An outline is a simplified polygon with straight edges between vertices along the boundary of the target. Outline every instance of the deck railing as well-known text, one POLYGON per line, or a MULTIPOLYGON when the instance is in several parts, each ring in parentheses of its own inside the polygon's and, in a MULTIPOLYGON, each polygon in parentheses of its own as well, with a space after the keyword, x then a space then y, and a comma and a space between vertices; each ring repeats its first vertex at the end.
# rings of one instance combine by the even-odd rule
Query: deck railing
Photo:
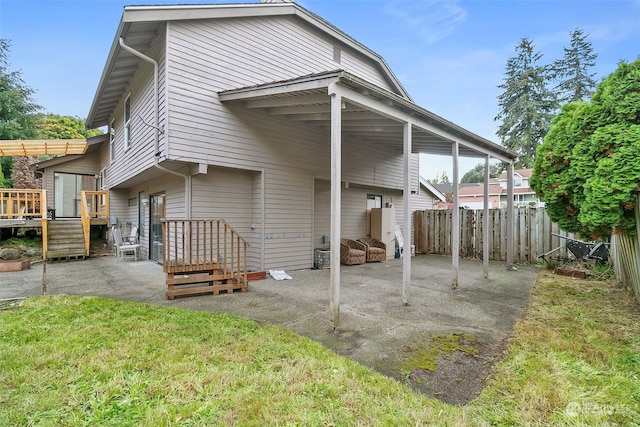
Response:
POLYGON ((14 225, 19 225, 24 221, 28 219, 33 220, 40 220, 41 224, 42 232, 43 257, 46 258, 47 248, 47 217, 46 190, 36 189, 0 189, 0 220, 9 226, 14 225))
POLYGON ((108 191, 81 191, 81 220, 83 228, 85 250, 85 254, 88 255, 90 248, 90 236, 91 218, 108 218, 109 214, 109 195, 108 191))
POLYGON ((229 275, 239 283, 247 283, 247 254, 248 242, 223 219, 167 219, 162 221, 163 229, 163 267, 165 273, 182 274, 217 270, 229 275))
POLYGON ((33 219, 34 218, 39 219, 46 218, 47 213, 46 206, 46 190, 24 189, 0 189, 0 218, 11 220, 33 219))

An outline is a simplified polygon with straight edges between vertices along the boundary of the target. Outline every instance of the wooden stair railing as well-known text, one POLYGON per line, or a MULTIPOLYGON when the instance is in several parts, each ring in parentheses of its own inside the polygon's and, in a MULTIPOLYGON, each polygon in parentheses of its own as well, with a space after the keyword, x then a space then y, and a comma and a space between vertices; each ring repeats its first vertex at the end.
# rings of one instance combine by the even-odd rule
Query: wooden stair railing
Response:
POLYGON ((223 291, 230 293, 235 290, 246 291, 248 286, 247 271, 247 254, 248 242, 223 219, 167 219, 162 221, 163 270, 166 274, 167 289, 166 294, 170 300, 179 295, 191 295, 211 292, 216 295, 223 291))
POLYGON ((107 219, 109 215, 109 195, 108 191, 81 191, 81 220, 83 229, 85 250, 85 256, 89 256, 90 246, 91 218, 103 218, 107 219))

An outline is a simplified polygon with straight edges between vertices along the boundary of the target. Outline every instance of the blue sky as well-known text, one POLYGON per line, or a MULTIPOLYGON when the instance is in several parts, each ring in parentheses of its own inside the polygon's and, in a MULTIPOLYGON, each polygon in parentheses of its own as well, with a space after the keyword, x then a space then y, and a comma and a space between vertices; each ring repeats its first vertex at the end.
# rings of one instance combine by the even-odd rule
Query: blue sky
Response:
MULTIPOLYGON (((298 0, 298 4, 321 16, 382 56, 418 105, 497 143, 495 117, 498 112, 497 96, 502 92, 497 86, 503 82, 506 59, 515 55, 515 47, 524 36, 533 40, 537 51, 543 54, 542 63, 549 63, 563 56, 563 48, 569 46, 569 33, 578 27, 584 31, 598 56, 597 65, 593 70, 598 80, 614 71, 619 61, 635 61, 640 55, 640 0, 474 0, 466 1, 444 0, 298 0)), ((0 0, 0 37, 11 41, 9 61, 13 71, 20 71, 27 85, 36 91, 34 98, 45 112, 86 118, 125 4, 174 4, 182 1, 148 0, 0 0)), ((426 158, 420 172, 429 179, 444 170, 451 178, 451 160, 444 158, 426 158)), ((461 174, 470 169, 478 160, 462 159, 461 174)), ((186 0, 182 3, 222 3, 218 1, 186 0)))

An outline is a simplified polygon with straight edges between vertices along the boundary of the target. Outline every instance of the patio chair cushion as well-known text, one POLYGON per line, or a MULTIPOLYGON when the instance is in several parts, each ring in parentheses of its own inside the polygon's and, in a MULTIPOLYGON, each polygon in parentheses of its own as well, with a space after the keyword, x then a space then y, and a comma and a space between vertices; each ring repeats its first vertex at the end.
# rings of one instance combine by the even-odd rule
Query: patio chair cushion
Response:
POLYGON ((366 247, 363 243, 350 239, 342 238, 341 241, 340 260, 342 264, 349 265, 364 264, 366 261, 366 247))
POLYGON ((366 262, 381 262, 386 260, 386 244, 374 238, 364 237, 357 240, 362 243, 366 245, 366 262))

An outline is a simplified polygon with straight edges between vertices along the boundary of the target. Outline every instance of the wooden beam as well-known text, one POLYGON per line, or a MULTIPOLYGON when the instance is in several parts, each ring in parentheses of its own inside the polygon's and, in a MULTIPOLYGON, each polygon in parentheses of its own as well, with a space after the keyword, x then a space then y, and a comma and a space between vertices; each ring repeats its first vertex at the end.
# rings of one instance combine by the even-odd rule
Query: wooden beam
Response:
POLYGON ((87 143, 86 139, 54 139, 50 140, 0 140, 0 156, 18 156, 41 155, 69 155, 73 154, 77 155, 84 154, 87 148, 87 143))

